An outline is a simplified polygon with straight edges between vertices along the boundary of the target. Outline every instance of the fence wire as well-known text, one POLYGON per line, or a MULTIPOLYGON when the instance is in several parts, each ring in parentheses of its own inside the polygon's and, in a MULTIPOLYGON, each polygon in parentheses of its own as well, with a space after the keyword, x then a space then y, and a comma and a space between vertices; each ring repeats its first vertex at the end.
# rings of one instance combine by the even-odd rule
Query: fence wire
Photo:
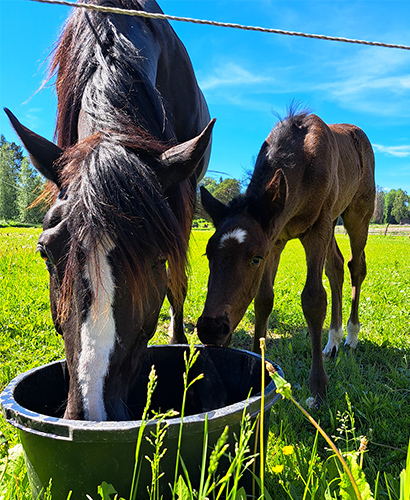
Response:
POLYGON ((80 2, 75 3, 64 0, 30 0, 35 2, 60 5, 97 11, 105 13, 119 14, 133 16, 193 23, 197 24, 214 26, 258 32, 279 34, 284 35, 339 42, 398 49, 410 50, 410 46, 373 41, 362 40, 339 37, 282 30, 278 29, 249 26, 239 24, 205 20, 170 15, 159 13, 151 13, 144 11, 123 9, 119 8, 91 4, 80 2))

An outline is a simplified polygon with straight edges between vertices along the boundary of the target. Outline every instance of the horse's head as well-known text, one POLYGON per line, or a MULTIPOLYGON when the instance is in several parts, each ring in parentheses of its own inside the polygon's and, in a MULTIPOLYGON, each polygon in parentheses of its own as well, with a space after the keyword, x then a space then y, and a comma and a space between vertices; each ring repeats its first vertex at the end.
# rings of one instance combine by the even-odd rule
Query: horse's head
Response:
POLYGON ((286 196, 286 183, 280 170, 267 188, 258 196, 240 195, 227 206, 216 199, 202 186, 201 195, 202 204, 213 220, 216 230, 207 245, 206 254, 208 258, 210 271, 208 283, 208 292, 203 312, 197 323, 198 336, 203 343, 217 345, 228 345, 235 329, 245 313, 247 308, 258 292, 269 256, 272 232, 275 226, 275 219, 282 213, 286 196))
MULTIPOLYGON (((58 332, 63 336, 70 379, 65 418, 93 420, 121 420, 129 418, 127 406, 128 392, 138 370, 149 338, 153 335, 168 283, 166 263, 180 271, 184 269, 186 248, 179 221, 169 205, 166 195, 177 185, 189 183, 209 143, 213 122, 196 138, 173 147, 158 146, 135 151, 130 141, 114 135, 95 134, 65 151, 21 125, 10 112, 6 111, 16 131, 30 155, 33 165, 56 187, 57 197, 44 219, 43 231, 39 238, 37 249, 44 260, 50 275, 50 301, 53 321, 58 332)), ((173 281, 173 286, 178 278, 176 271, 173 281)))

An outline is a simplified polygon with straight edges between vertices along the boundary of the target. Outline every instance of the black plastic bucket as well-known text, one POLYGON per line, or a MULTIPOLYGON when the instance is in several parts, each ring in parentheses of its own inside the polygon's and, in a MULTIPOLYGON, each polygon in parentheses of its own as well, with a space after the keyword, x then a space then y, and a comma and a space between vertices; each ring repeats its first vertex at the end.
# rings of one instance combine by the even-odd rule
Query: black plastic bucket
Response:
MULTIPOLYGON (((29 371, 14 379, 0 395, 0 403, 6 420, 19 429, 26 460, 28 474, 34 499, 52 481, 53 500, 65 500, 72 490, 71 500, 85 500, 87 494, 97 500, 97 487, 104 481, 113 485, 121 497, 128 499, 134 470, 136 441, 141 424, 140 418, 145 405, 148 376, 151 366, 155 364, 158 380, 151 407, 156 410, 181 409, 183 391, 184 353, 190 347, 179 345, 149 346, 130 401, 131 410, 136 420, 121 422, 91 422, 62 419, 67 394, 67 374, 65 361, 54 362, 29 371)), ((208 450, 212 449, 225 428, 229 426, 229 451, 234 455, 235 435, 239 436, 244 407, 254 421, 260 412, 261 396, 261 356, 242 350, 198 346, 200 354, 190 373, 190 379, 203 372, 204 378, 194 383, 188 393, 183 428, 181 454, 194 489, 199 486, 202 457, 205 415, 208 415, 208 450)), ((160 469, 164 474, 160 481, 163 499, 171 498, 169 483, 173 485, 180 418, 167 419, 168 427, 164 445, 167 450, 160 463, 160 469)), ((264 433, 265 445, 268 437, 270 408, 279 398, 274 384, 266 374, 264 415, 265 419, 264 433)), ((142 457, 141 474, 136 499, 141 500, 148 498, 147 488, 151 483, 150 463, 142 457)), ((253 476, 247 471, 242 482, 251 497, 254 486, 253 476)), ((140 457, 153 456, 154 450, 144 437, 140 457)), ((251 452, 258 451, 258 438, 255 433, 250 443, 251 452)), ((226 457, 221 461, 219 472, 230 465, 226 457)), ((145 435, 154 430, 155 423, 149 423, 145 435)), ((257 461, 255 470, 258 475, 259 466, 257 461)))

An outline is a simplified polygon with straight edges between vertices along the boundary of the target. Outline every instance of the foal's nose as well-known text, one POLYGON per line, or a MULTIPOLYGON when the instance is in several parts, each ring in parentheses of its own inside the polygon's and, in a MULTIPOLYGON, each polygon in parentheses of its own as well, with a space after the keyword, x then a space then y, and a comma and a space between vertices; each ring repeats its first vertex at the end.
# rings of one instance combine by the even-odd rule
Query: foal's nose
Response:
POLYGON ((227 314, 215 318, 203 315, 198 319, 197 328, 198 336, 202 343, 220 346, 227 346, 231 339, 232 334, 229 319, 227 314))

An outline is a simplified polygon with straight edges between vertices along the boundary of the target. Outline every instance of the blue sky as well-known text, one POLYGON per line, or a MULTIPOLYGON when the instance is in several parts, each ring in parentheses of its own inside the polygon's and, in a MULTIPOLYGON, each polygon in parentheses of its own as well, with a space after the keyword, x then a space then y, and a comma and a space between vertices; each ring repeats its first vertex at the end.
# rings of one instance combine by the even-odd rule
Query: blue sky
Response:
MULTIPOLYGON (((275 113, 284 116, 292 100, 299 101, 328 123, 344 122, 358 125, 366 132, 374 148, 376 159, 376 183, 387 190, 400 187, 410 193, 410 51, 365 46, 181 23, 171 22, 190 54, 198 80, 207 100, 212 117, 216 117, 212 155, 208 175, 218 179, 220 175, 242 179, 251 170, 262 143, 277 120, 275 113)), ((410 45, 410 0, 161 0, 160 4, 164 12, 168 14, 373 41, 410 45)), ((53 138, 56 101, 51 83, 38 91, 47 73, 47 57, 70 10, 66 7, 41 4, 26 0, 0 0, 0 105, 11 109, 25 125, 49 139, 53 138)), ((18 141, 4 113, 0 111, 0 132, 9 141, 18 141)))

